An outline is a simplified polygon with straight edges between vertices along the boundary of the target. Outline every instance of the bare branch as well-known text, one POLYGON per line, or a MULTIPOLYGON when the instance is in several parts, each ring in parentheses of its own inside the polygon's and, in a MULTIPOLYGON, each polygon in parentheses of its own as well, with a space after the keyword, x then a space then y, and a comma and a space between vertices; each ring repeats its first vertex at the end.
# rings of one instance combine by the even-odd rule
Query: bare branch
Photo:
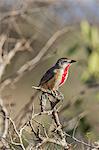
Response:
POLYGON ((51 1, 48 0, 44 1, 46 0, 42 1, 33 1, 34 4, 37 4, 37 6, 32 8, 33 9, 31 9, 26 6, 23 7, 23 8, 16 10, 11 11, 6 13, 3 13, 0 19, 0 22, 2 22, 10 18, 15 17, 22 16, 24 14, 29 14, 37 12, 39 12, 41 9, 42 7, 42 9, 47 7, 48 4, 48 7, 51 3, 52 5, 54 1, 57 1, 55 0, 49 0, 51 1), (42 4, 44 5, 41 5, 41 8, 39 4, 42 4))
POLYGON ((20 145, 21 146, 23 150, 25 150, 25 148, 23 144, 22 135, 22 131, 23 131, 22 129, 19 133, 14 122, 10 117, 8 117, 13 126, 16 133, 19 139, 20 143, 16 143, 12 141, 14 140, 11 140, 12 144, 16 145, 20 145))
POLYGON ((4 44, 7 38, 7 36, 3 34, 3 35, 0 36, 0 61, 1 63, 3 60, 2 59, 3 47, 4 44), (1 61, 1 60, 2 60, 2 61, 1 61))
POLYGON ((4 140, 6 137, 8 133, 8 118, 7 118, 8 117, 8 113, 6 108, 4 107, 2 98, 0 97, 0 124, 1 126, 0 126, 0 131, 1 132, 0 135, 1 137, 0 138, 4 146, 7 148, 9 148, 8 144, 7 144, 6 140, 4 140), (2 125, 1 125, 2 124, 2 125))
MULTIPOLYGON (((23 76, 25 72, 30 70, 34 68, 41 59, 46 53, 52 45, 56 40, 58 38, 62 35, 71 30, 71 27, 70 29, 66 27, 67 28, 64 28, 60 30, 59 30, 55 33, 54 34, 47 42, 45 45, 40 51, 36 57, 27 62, 22 66, 20 68, 16 73, 17 74, 12 75, 14 76, 14 80, 12 77, 12 76, 8 78, 3 81, 2 82, 0 86, 0 90, 1 92, 4 88, 6 86, 11 83, 15 83, 16 82, 23 76)), ((9 63, 12 57, 13 56, 14 56, 16 52, 20 47, 20 49, 22 48, 21 45, 23 43, 17 43, 13 51, 9 53, 9 57, 5 59, 7 59, 7 64, 9 63)))
MULTIPOLYGON (((2 56, 1 55, 2 61, 1 63, 0 61, 0 81, 2 77, 2 76, 4 73, 6 67, 11 61, 14 56, 15 56, 16 52, 20 51, 25 50, 25 49, 24 45, 26 41, 22 40, 21 40, 17 42, 15 46, 11 51, 10 49, 10 52, 2 56)), ((2 44, 5 44, 3 43, 0 45, 3 46, 2 44)), ((3 52, 3 48, 1 48, 2 50, 3 52)), ((4 87, 4 86, 3 85, 3 87, 4 87)))
POLYGON ((70 135, 66 133, 65 134, 66 136, 72 138, 75 142, 80 143, 88 147, 92 148, 96 148, 98 150, 96 146, 93 144, 91 145, 81 140, 77 139, 77 138, 70 135))

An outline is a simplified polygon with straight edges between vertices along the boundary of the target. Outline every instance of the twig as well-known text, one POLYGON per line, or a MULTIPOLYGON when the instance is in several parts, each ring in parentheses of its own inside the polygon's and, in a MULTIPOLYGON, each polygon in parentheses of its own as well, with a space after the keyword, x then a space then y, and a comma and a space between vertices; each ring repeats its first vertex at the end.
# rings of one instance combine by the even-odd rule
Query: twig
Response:
MULTIPOLYGON (((55 123, 57 128, 57 132, 60 138, 59 142, 61 143, 65 150, 66 148, 68 150, 70 146, 66 141, 64 132, 63 132, 61 123, 60 122, 58 114, 56 107, 55 107, 57 103, 54 102, 54 106, 53 103, 51 100, 51 107, 53 119, 55 123)), ((37 87, 33 86, 31 87, 37 89, 35 90, 40 90, 41 92, 49 94, 57 100, 60 100, 60 96, 59 98, 58 95, 59 91, 56 95, 56 91, 54 94, 53 91, 44 89, 41 87, 37 87)), ((45 141, 43 139, 41 143, 39 143, 39 144, 36 148, 39 146, 40 147, 43 143, 44 145, 45 141)), ((44 112, 46 112, 45 110, 44 112)))
POLYGON ((65 133, 66 136, 72 138, 75 142, 80 143, 88 147, 92 148, 96 148, 97 150, 97 147, 93 145, 91 145, 81 140, 77 139, 77 138, 72 136, 69 134, 65 133))
MULTIPOLYGON (((39 7, 34 7, 33 9, 29 9, 26 7, 20 8, 22 9, 15 10, 5 13, 4 12, 4 16, 3 14, 1 18, 0 17, 0 22, 2 22, 10 18, 15 17, 22 16, 24 14, 31 14, 37 12, 39 12, 41 9, 42 7, 42 9, 47 7, 45 6, 41 6, 41 7, 40 9, 40 5, 39 7)), ((46 3, 46 4, 50 5, 50 3, 51 1, 55 1, 54 0, 50 0, 50 2, 49 1, 47 2, 48 1, 44 2, 46 1, 43 2, 42 0, 42 3, 46 3)), ((39 2, 35 1, 34 2, 35 5, 35 2, 38 3, 40 2, 38 1, 39 2)))
MULTIPOLYGON (((14 56, 15 56, 16 52, 23 50, 25 50, 24 47, 25 41, 23 40, 18 41, 15 45, 15 47, 8 52, 6 56, 6 54, 2 56, 2 52, 0 56, 2 58, 2 62, 0 62, 0 82, 2 77, 2 76, 4 73, 6 67, 11 61, 14 56)), ((2 85, 4 88, 5 83, 4 85, 2 85)), ((3 52, 3 48, 1 48, 2 50, 3 52)), ((3 42, 3 44, 4 44, 4 43, 3 42)), ((2 44, 2 46, 3 46, 3 45, 2 44)), ((0 90, 1 90, 1 89, 0 88, 0 90)))
POLYGON ((60 141, 63 142, 64 147, 65 149, 69 149, 70 145, 66 142, 65 135, 62 129, 62 126, 60 122, 58 114, 56 108, 54 108, 54 110, 52 114, 54 121, 56 124, 57 128, 57 132, 61 139, 60 141))
POLYGON ((5 138, 7 134, 8 130, 8 118, 7 120, 8 113, 6 108, 4 107, 2 98, 0 98, 0 105, 1 109, 0 107, 0 113, 2 113, 2 116, 4 120, 3 127, 4 125, 4 129, 2 137, 5 138))
MULTIPOLYGON (((61 123, 60 122, 60 121, 56 107, 55 106, 50 108, 53 108, 51 109, 52 111, 52 115, 57 128, 56 129, 54 132, 56 131, 57 133, 60 137, 60 140, 58 137, 58 142, 61 142, 63 147, 65 148, 63 149, 69 149, 70 145, 66 142, 66 136, 70 137, 71 138, 75 141, 82 144, 91 148, 97 148, 93 145, 91 145, 85 142, 78 140, 80 139, 75 138, 75 135, 74 137, 76 129, 78 125, 77 123, 74 129, 73 134, 72 136, 68 134, 63 132, 61 123)), ((43 89, 40 87, 34 87, 34 86, 32 87, 38 90, 41 90, 43 92, 48 92, 48 94, 50 94, 55 98, 55 94, 54 97, 53 95, 50 90, 50 93, 49 90, 48 91, 44 89, 43 89)), ((40 147, 41 146, 45 143, 46 143, 47 139, 43 139, 45 140, 42 140, 42 142, 38 144, 36 148, 40 147)), ((57 97, 56 98, 57 100, 57 97)))
POLYGON ((73 131, 73 135, 71 136, 75 137, 76 130, 78 126, 80 119, 80 117, 76 124, 73 131))
POLYGON ((38 94, 38 91, 34 93, 29 101, 19 112, 16 116, 15 118, 15 122, 17 122, 17 126, 20 127, 22 124, 22 122, 26 116, 26 112, 28 114, 30 111, 29 112, 31 105, 38 94))
POLYGON ((19 133, 14 122, 10 117, 8 117, 13 126, 16 133, 19 139, 20 143, 17 143, 13 142, 13 139, 12 142, 14 145, 20 145, 21 146, 23 150, 25 150, 25 148, 23 144, 22 138, 22 134, 23 128, 22 129, 19 133))
POLYGON ((61 92, 57 91, 53 91, 48 89, 45 89, 41 87, 32 86, 32 88, 33 88, 42 92, 43 93, 51 95, 51 96, 60 101, 61 100, 64 98, 61 92))
MULTIPOLYGON (((39 150, 37 149, 39 148, 44 144, 50 142, 48 143, 53 143, 61 146, 64 147, 64 143, 54 138, 52 138, 48 137, 47 133, 46 132, 45 137, 40 134, 40 131, 38 127, 38 131, 36 131, 38 132, 34 131, 34 128, 31 122, 29 122, 30 124, 30 128, 31 126, 32 131, 39 140, 38 144, 35 146, 35 149, 39 150)), ((43 126, 44 130, 45 130, 45 129, 43 126)))
MULTIPOLYGON (((3 119, 2 124, 3 127, 0 127, 1 128, 3 128, 3 130, 1 134, 0 132, 1 137, 2 138, 0 138, 3 144, 6 148, 10 148, 9 147, 7 143, 4 139, 5 139, 8 133, 8 117, 7 119, 8 114, 7 110, 4 106, 3 103, 3 101, 0 96, 0 115, 2 112, 2 116, 1 114, 0 117, 2 117, 2 121, 3 119)), ((1 122, 1 121, 0 120, 0 122, 1 122)), ((0 130, 1 130, 2 129, 0 129, 0 130)))
POLYGON ((55 41, 61 36, 67 32, 68 32, 72 29, 70 28, 65 27, 65 28, 62 29, 57 31, 58 32, 54 33, 52 37, 48 40, 44 46, 37 55, 36 57, 27 62, 22 66, 20 68, 15 74, 8 78, 2 81, 0 87, 0 91, 2 91, 5 87, 6 86, 11 83, 15 83, 16 82, 22 77, 25 72, 30 70, 34 68, 37 64, 39 62, 40 62, 41 59, 46 53, 55 41))

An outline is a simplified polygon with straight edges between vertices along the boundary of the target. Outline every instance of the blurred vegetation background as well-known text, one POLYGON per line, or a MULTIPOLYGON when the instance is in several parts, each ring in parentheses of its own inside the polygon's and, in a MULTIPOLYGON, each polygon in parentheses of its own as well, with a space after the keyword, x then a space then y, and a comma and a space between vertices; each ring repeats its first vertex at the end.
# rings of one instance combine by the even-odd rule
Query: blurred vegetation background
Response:
MULTIPOLYGON (((29 45, 27 44, 25 48, 26 50, 18 51, 6 68, 0 82, 2 84, 7 79, 12 77, 14 79, 16 73, 22 65, 23 65, 28 61, 36 57, 41 50, 46 44, 46 43, 56 32, 60 31, 65 28, 66 31, 58 37, 48 49, 47 51, 36 64, 35 67, 31 68, 24 73, 20 79, 12 85, 11 83, 6 86, 1 93, 4 103, 11 117, 15 120, 20 111, 30 100, 30 98, 35 91, 32 89, 32 85, 38 86, 40 79, 46 70, 55 63, 58 58, 62 57, 66 57, 71 58, 77 60, 77 63, 70 68, 69 77, 66 83, 60 90, 64 95, 64 99, 59 115, 65 131, 71 135, 76 125, 77 125, 76 133, 75 134, 79 139, 83 139, 87 141, 92 141, 94 142, 99 140, 99 26, 99 2, 95 0, 85 1, 75 0, 77 1, 61 0, 47 0, 43 1, 23 0, 18 1, 12 0, 0 0, 0 35, 6 35, 7 39, 3 47, 4 51, 3 55, 7 53, 12 49, 13 49, 17 41, 22 40, 29 41, 29 45)), ((39 111, 39 101, 37 96, 34 101, 35 112, 39 111)), ((50 119, 45 122, 47 128, 49 128, 50 119)), ((81 147, 77 147, 74 149, 81 149, 81 147)), ((49 103, 48 106, 49 109, 49 103)))

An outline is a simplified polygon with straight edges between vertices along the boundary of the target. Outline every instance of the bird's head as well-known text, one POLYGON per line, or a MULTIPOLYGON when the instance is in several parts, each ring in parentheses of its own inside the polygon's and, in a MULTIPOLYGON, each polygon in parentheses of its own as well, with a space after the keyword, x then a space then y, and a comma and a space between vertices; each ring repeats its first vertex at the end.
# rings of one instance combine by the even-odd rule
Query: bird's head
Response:
POLYGON ((77 62, 75 60, 71 60, 67 58, 60 58, 56 63, 57 66, 64 69, 69 65, 70 65, 75 62, 77 62))

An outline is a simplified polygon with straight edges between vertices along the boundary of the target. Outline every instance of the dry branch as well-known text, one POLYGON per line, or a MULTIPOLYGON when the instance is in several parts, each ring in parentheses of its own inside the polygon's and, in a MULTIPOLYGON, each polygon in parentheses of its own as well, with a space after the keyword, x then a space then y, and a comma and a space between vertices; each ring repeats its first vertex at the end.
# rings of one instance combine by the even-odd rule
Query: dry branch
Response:
MULTIPOLYGON (((49 94, 53 97, 54 97, 55 100, 56 98, 57 103, 55 103, 55 101, 53 106, 53 101, 49 101, 51 102, 51 105, 52 117, 56 125, 57 130, 57 134, 58 134, 60 138, 58 140, 59 143, 61 143, 61 146, 64 147, 65 150, 67 150, 71 147, 70 146, 66 141, 66 137, 62 129, 62 126, 59 119, 58 113, 56 108, 56 104, 63 98, 62 96, 60 100, 60 95, 57 95, 60 93, 58 92, 59 93, 55 92, 54 94, 54 92, 50 90, 46 90, 40 87, 34 87, 33 85, 33 89, 34 88, 41 91, 41 92, 49 94)), ((46 142, 48 142, 48 139, 44 139, 46 138, 42 139, 41 137, 41 142, 35 147, 37 148, 41 146, 46 142)), ((46 112, 45 110, 44 112, 46 112)), ((49 98, 49 95, 48 96, 49 98)), ((54 141, 55 143, 55 140, 54 141)))
POLYGON ((42 9, 45 8, 50 5, 54 3, 53 2, 57 1, 55 0, 49 0, 51 1, 47 0, 46 1, 44 0, 45 1, 42 0, 38 1, 33 1, 35 7, 34 7, 31 9, 29 8, 28 3, 27 1, 27 5, 26 7, 24 3, 23 6, 23 7, 17 10, 14 10, 6 13, 2 13, 2 15, 0 19, 0 22, 2 22, 8 19, 13 18, 20 16, 22 16, 24 14, 31 14, 37 12, 39 12, 41 9, 42 7, 42 9))
MULTIPOLYGON (((39 137, 40 141, 36 146, 36 148, 40 148, 44 143, 50 142, 55 143, 55 144, 60 145, 65 149, 69 150, 71 146, 71 145, 67 143, 66 138, 67 137, 68 137, 72 138, 75 142, 80 143, 88 147, 97 149, 97 147, 93 144, 89 144, 76 138, 75 135, 77 124, 74 129, 73 134, 72 136, 68 134, 63 131, 62 124, 61 125, 58 113, 58 109, 57 111, 56 106, 55 104, 53 108, 52 106, 54 105, 51 105, 51 111, 50 115, 52 115, 52 117, 56 125, 56 129, 52 132, 54 132, 53 135, 56 131, 59 136, 58 141, 58 144, 56 139, 55 141, 55 139, 56 138, 52 139, 50 139, 47 134, 47 138, 42 137, 42 134, 41 136, 39 131, 39 134, 37 136, 39 137), (52 140, 54 141, 52 142, 51 140, 52 140), (59 144, 60 143, 62 144, 59 144)), ((41 92, 44 92, 49 94, 55 98, 57 99, 58 96, 55 97, 51 91, 43 89, 44 88, 38 87, 33 86, 33 88, 38 89, 36 90, 41 90, 41 92)), ((44 113, 45 115, 47 111, 43 111, 45 112, 41 112, 40 114, 36 114, 32 115, 34 116, 32 119, 37 115, 38 117, 38 115, 42 115, 44 113)))
POLYGON ((0 141, 3 143, 4 147, 9 148, 8 144, 5 139, 7 135, 8 131, 8 114, 7 109, 4 107, 3 102, 3 101, 0 97, 0 141))
POLYGON ((15 45, 13 49, 11 49, 8 53, 4 54, 6 55, 2 54, 4 50, 3 47, 5 41, 7 37, 6 36, 2 36, 1 41, 0 47, 1 45, 0 50, 0 59, 1 57, 0 62, 0 81, 4 73, 5 69, 8 64, 10 64, 10 63, 12 59, 18 51, 26 50, 25 49, 25 45, 26 41, 22 39, 23 40, 18 41, 15 45))
MULTIPOLYGON (((70 27, 70 29, 66 27, 67 28, 64 28, 60 30, 59 30, 55 33, 54 34, 46 43, 45 45, 40 51, 35 58, 34 58, 27 62, 22 66, 20 68, 14 75, 10 75, 12 76, 2 81, 0 87, 0 91, 2 91, 5 87, 6 86, 10 84, 10 83, 14 83, 18 81, 24 74, 25 72, 30 70, 34 68, 40 61, 52 45, 56 40, 57 39, 62 35, 70 31, 71 29, 70 27)), ((22 48, 21 45, 23 43, 17 43, 15 47, 12 52, 9 53, 8 58, 6 56, 6 60, 7 64, 9 63, 12 57, 12 55, 14 56, 16 52, 17 51, 22 48)), ((3 70, 2 72, 4 72, 3 70)))
MULTIPOLYGON (((43 148, 41 147, 48 143, 52 143, 56 145, 58 145, 62 147, 66 150, 72 149, 71 148, 71 144, 68 144, 66 140, 66 137, 68 137, 72 138, 75 142, 80 143, 88 147, 92 148, 96 150, 96 149, 98 150, 98 147, 93 144, 92 145, 85 142, 81 141, 75 137, 74 136, 76 128, 75 126, 74 132, 72 136, 64 132, 62 128, 62 124, 60 122, 59 115, 58 117, 58 112, 59 108, 56 108, 56 106, 53 107, 55 108, 51 107, 51 110, 47 111, 46 110, 43 112, 35 113, 34 108, 34 106, 31 113, 31 116, 29 120, 23 124, 24 125, 20 127, 20 130, 17 130, 15 123, 10 117, 7 117, 13 126, 14 130, 16 133, 19 139, 19 142, 15 142, 14 143, 13 138, 10 134, 10 137, 11 141, 6 140, 7 143, 11 145, 11 144, 17 146, 21 146, 22 150, 33 149, 38 150, 43 148), (53 136, 54 137, 49 137, 49 136, 43 124, 38 122, 36 119, 37 117, 42 116, 40 115, 52 116, 53 119, 56 125, 56 127, 54 131, 52 132, 53 136), (37 142, 33 143, 35 144, 29 143, 29 144, 26 149, 23 143, 22 137, 23 135, 23 130, 27 129, 26 128, 26 127, 30 127, 31 128, 31 132, 36 136, 37 140, 37 142), (36 130, 33 123, 32 122, 34 121, 39 125, 37 129, 36 130), (40 125, 43 128, 44 134, 43 136, 41 132, 40 125), (54 134, 58 133, 57 134, 57 135, 54 134)), ((54 97, 55 99, 55 96, 54 97)), ((57 100, 57 97, 56 98, 57 100)))

